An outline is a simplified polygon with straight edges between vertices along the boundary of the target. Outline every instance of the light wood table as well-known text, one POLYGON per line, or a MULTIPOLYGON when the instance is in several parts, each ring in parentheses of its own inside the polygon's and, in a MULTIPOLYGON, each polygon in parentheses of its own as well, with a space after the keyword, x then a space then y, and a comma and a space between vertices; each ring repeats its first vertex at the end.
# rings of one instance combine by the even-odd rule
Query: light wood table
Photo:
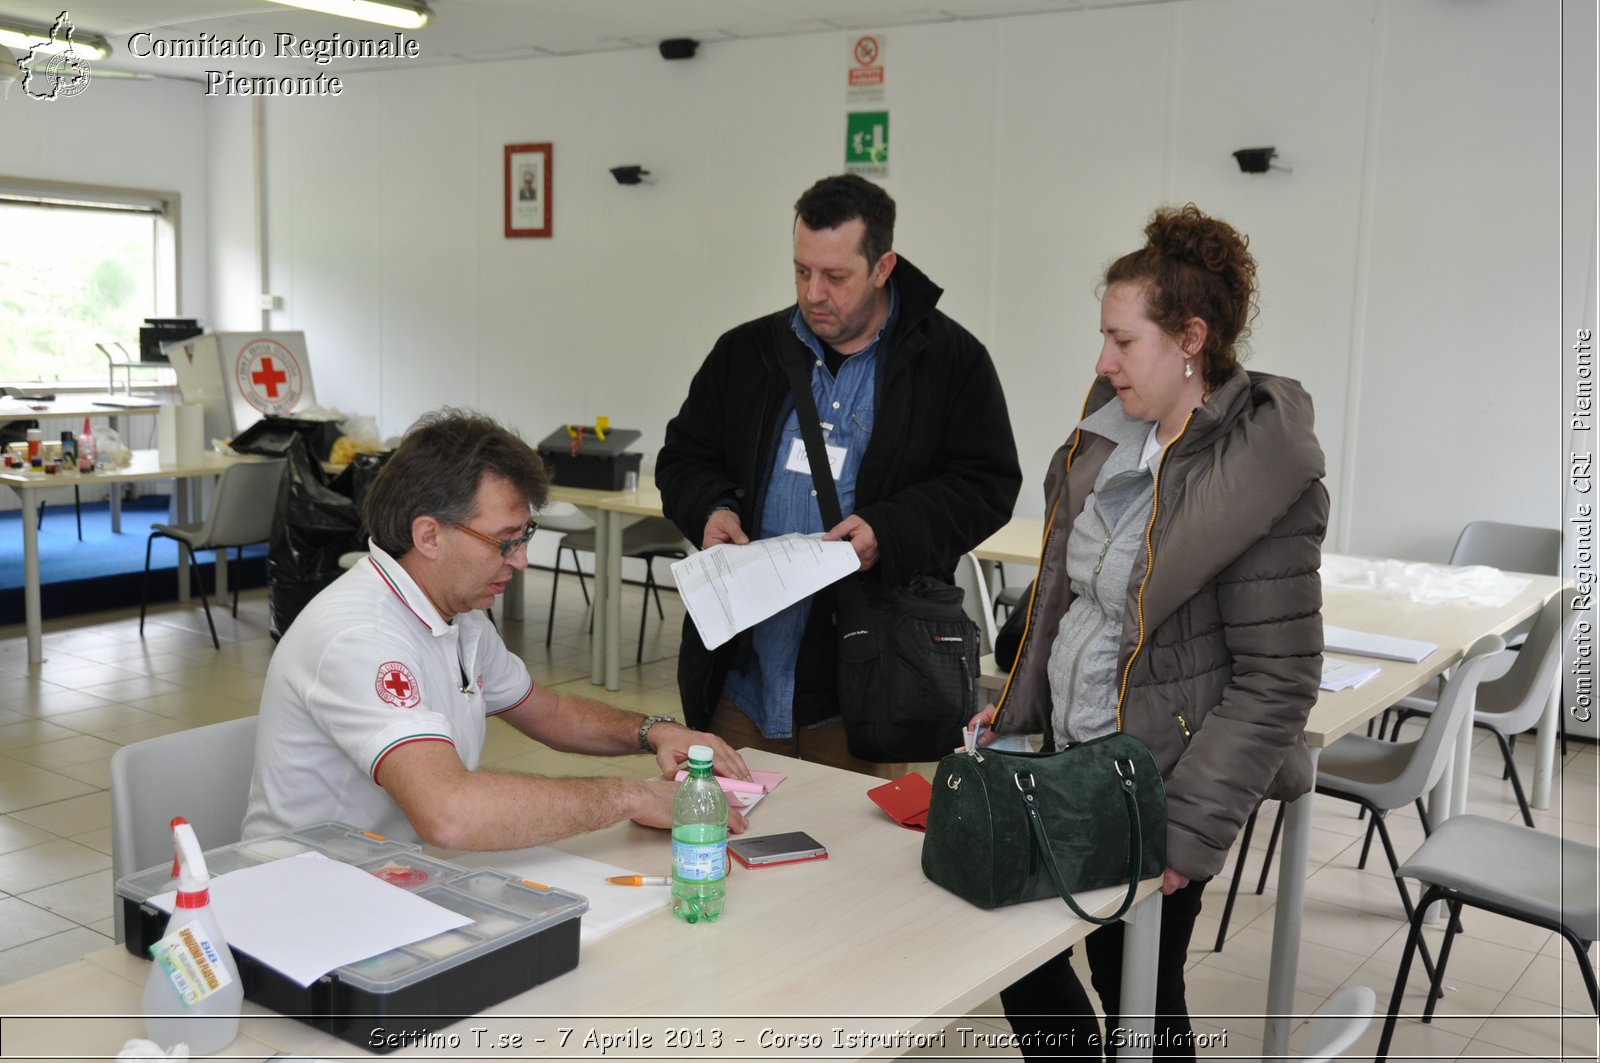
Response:
MULTIPOLYGON (((175 481, 174 519, 179 522, 194 519, 189 481, 198 477, 218 476, 230 465, 263 459, 247 456, 223 456, 208 452, 193 464, 162 464, 156 450, 138 450, 127 467, 77 475, 50 475, 30 470, 0 470, 0 483, 16 492, 22 507, 22 530, 24 545, 24 602, 29 664, 42 663, 42 619, 37 517, 39 491, 61 487, 107 485, 138 481, 170 479, 175 481)), ((178 580, 180 600, 189 599, 189 570, 186 552, 179 551, 178 580)), ((226 593, 225 551, 218 551, 218 593, 226 593)))
MULTIPOLYGON (((1458 602, 1425 604, 1344 589, 1326 589, 1323 614, 1327 622, 1348 628, 1427 641, 1440 648, 1422 662, 1414 664, 1361 658, 1362 663, 1382 665, 1379 674, 1355 689, 1320 693, 1304 732, 1315 765, 1322 750, 1341 737, 1356 731, 1404 696, 1413 693, 1461 659, 1474 642, 1485 635, 1500 634, 1534 615, 1562 584, 1555 576, 1527 576, 1530 584, 1512 601, 1502 606, 1478 606, 1458 602)), ((1264 1058, 1288 1058, 1289 1035, 1295 1023, 1294 999, 1315 793, 1310 793, 1288 805, 1282 839, 1264 1033, 1264 1058)), ((1465 726, 1451 773, 1456 779, 1454 800, 1440 801, 1436 821, 1448 815, 1445 806, 1463 801, 1471 727, 1465 726)), ((1541 750, 1547 739, 1553 750, 1554 714, 1548 711, 1541 725, 1541 750)), ((1537 771, 1547 780, 1552 769, 1547 759, 1537 771)))
MULTIPOLYGON (((613 491, 552 485, 549 494, 551 500, 569 503, 584 511, 595 521, 594 622, 595 635, 591 642, 591 681, 612 691, 620 688, 621 629, 622 533, 624 526, 640 518, 664 516, 661 497, 652 476, 641 474, 637 489, 632 491, 613 491)), ((521 572, 509 598, 519 603, 519 612, 509 614, 520 619, 521 572)))
POLYGON ((1040 559, 1045 525, 1043 520, 1031 518, 1013 518, 1002 528, 976 547, 972 552, 979 560, 992 563, 1011 563, 1028 566, 1037 566, 1040 559))
MULTIPOLYGON (((896 826, 864 796, 876 779, 746 750, 750 766, 785 771, 789 777, 751 816, 760 833, 806 829, 829 848, 829 859, 751 871, 733 865, 725 914, 717 924, 688 926, 663 910, 584 946, 577 969, 437 1032, 442 1039, 395 1052, 395 1059, 434 1056, 761 1060, 891 1058, 963 1017, 1004 986, 1093 930, 1055 899, 984 912, 927 881, 920 871, 921 834, 896 826), (520 1039, 515 1051, 487 1046, 520 1039)), ((129 1037, 142 1036, 138 997, 148 964, 116 946, 60 969, 0 989, 0 1035, 7 1057, 109 1057, 129 1037)), ((240 1037, 227 1053, 233 1058, 260 1058, 277 1050, 327 1058, 364 1054, 342 1041, 248 1003, 240 1037)), ((1127 1015, 1152 1012, 1160 895, 1153 878, 1140 885, 1140 900, 1130 912, 1123 998, 1127 1015)), ((667 833, 626 824, 563 842, 560 848, 641 872, 664 873, 671 862, 667 833)), ((1116 909, 1123 888, 1081 894, 1087 909, 1100 915, 1116 909)), ((961 1054, 953 1033, 948 1054, 994 1055, 977 1048, 961 1054)))

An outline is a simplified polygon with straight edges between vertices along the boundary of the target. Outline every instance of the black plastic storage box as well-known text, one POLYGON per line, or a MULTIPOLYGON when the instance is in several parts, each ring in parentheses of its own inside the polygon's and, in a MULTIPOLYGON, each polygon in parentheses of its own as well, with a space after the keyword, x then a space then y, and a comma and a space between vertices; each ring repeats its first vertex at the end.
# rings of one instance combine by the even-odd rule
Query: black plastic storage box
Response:
MULTIPOLYGON (((207 866, 212 876, 309 851, 361 867, 390 883, 473 919, 472 924, 333 970, 305 987, 234 948, 246 999, 362 1047, 386 1054, 401 1045, 372 1037, 373 1031, 402 1019, 406 1031, 428 1032, 451 1024, 577 967, 581 916, 588 906, 586 898, 563 890, 539 888, 495 869, 467 869, 422 854, 417 846, 368 835, 344 824, 325 823, 206 851, 207 866)), ((124 911, 127 949, 148 960, 148 947, 160 938, 170 915, 145 902, 152 896, 175 888, 170 866, 163 865, 120 878, 115 887, 124 911)))
POLYGON ((343 435, 343 422, 336 420, 317 420, 267 415, 235 436, 229 446, 237 453, 273 457, 285 457, 296 438, 305 437, 317 461, 326 461, 334 444, 343 435))
POLYGON ((639 472, 642 454, 626 451, 627 446, 637 441, 642 433, 636 430, 606 429, 603 440, 598 437, 594 426, 568 425, 550 434, 538 446, 539 455, 551 472, 552 481, 560 486, 616 491, 624 488, 627 472, 639 472))

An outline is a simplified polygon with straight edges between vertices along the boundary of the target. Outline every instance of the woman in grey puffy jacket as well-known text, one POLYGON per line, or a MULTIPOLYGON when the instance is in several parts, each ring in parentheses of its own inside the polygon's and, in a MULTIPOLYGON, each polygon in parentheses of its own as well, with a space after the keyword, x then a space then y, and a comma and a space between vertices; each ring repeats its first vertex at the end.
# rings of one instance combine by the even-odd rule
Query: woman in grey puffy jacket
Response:
MULTIPOLYGON (((1185 1000, 1183 963, 1205 883, 1219 871, 1243 822, 1263 798, 1293 799, 1308 791, 1313 781, 1301 731, 1317 693, 1322 647, 1318 566, 1329 506, 1309 396, 1294 380, 1243 371, 1235 347, 1248 331, 1255 295, 1255 262, 1239 232, 1191 205, 1157 211, 1146 228, 1147 245, 1116 260, 1107 271, 1101 303, 1102 347, 1084 416, 1051 464, 1046 487, 1049 520, 1021 647, 1001 699, 974 718, 1005 732, 1046 732, 1057 747, 1124 730, 1148 745, 1166 781, 1169 815, 1154 1050, 1156 1058, 1193 1059, 1195 1043, 1185 1000)), ((1090 934, 1084 949, 1107 1022, 1103 1032, 1065 952, 1002 992, 1002 1001, 1027 1060, 1115 1053, 1122 929, 1118 924, 1090 934)))

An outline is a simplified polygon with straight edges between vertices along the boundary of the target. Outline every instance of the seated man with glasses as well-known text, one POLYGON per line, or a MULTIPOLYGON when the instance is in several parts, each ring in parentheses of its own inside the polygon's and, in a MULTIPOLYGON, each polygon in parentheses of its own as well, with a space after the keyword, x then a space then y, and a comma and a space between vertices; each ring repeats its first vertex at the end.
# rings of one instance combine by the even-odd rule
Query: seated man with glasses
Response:
MULTIPOLYGON (((718 774, 749 779, 744 761, 723 741, 664 718, 628 712, 590 699, 538 687, 483 612, 528 563, 526 547, 537 527, 530 515, 547 500, 548 478, 536 453, 518 436, 487 417, 446 409, 427 415, 412 427, 371 488, 364 505, 371 554, 314 598, 285 633, 272 658, 261 698, 255 765, 243 833, 245 839, 325 821, 340 821, 393 838, 453 849, 516 849, 540 844, 626 820, 668 828, 676 785, 667 778, 554 778, 479 768, 488 717, 499 716, 518 731, 556 750, 605 756, 653 752, 664 776, 675 773, 693 743, 712 747, 718 774)), ((743 817, 730 810, 730 829, 743 830, 743 817)))

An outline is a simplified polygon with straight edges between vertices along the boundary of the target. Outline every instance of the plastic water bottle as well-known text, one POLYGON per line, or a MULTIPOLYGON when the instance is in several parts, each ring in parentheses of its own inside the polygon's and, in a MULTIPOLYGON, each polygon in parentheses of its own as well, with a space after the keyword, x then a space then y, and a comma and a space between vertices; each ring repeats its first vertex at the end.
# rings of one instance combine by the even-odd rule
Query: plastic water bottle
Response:
POLYGON ((142 1000, 148 1038, 169 1051, 180 1042, 187 1045, 190 1056, 209 1055, 230 1046, 238 1034, 243 994, 239 972, 209 900, 207 868, 193 827, 180 817, 172 820, 179 882, 175 907, 163 938, 151 947, 153 961, 142 1000))
POLYGON ((674 799, 672 836, 673 862, 673 910, 676 917, 689 923, 717 921, 722 914, 726 890, 728 805, 724 794, 712 771, 713 750, 703 745, 692 745, 688 751, 688 774, 681 784, 674 799))

